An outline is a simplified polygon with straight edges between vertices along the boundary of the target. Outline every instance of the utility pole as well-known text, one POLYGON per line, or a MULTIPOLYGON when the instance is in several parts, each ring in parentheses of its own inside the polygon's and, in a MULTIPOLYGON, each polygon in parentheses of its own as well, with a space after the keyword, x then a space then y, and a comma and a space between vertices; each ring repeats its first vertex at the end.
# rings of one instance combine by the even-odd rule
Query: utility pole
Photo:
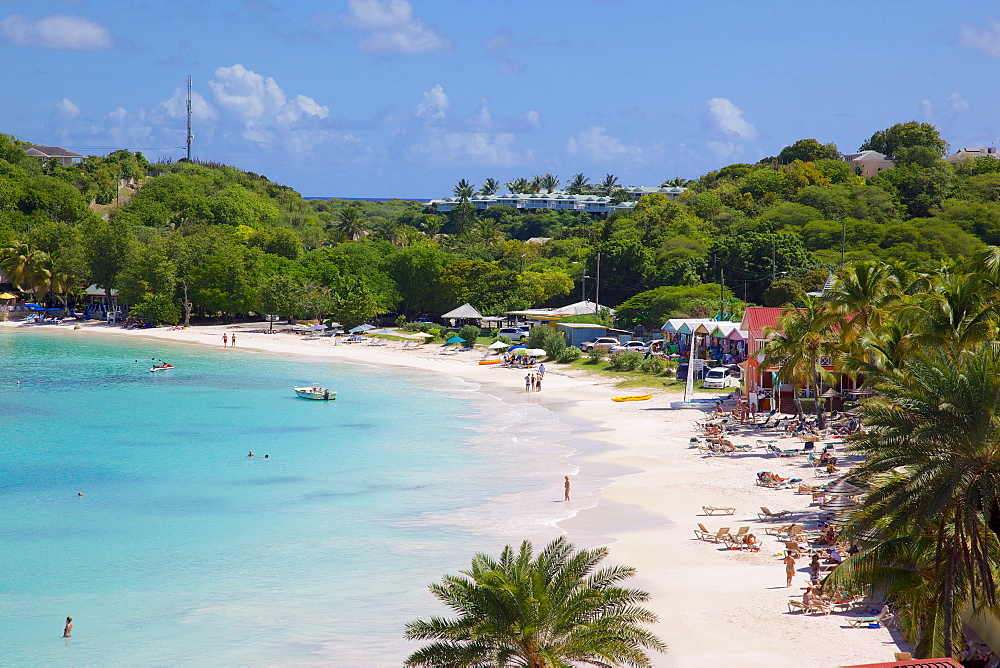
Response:
POLYGON ((187 121, 186 144, 187 150, 186 155, 189 162, 191 159, 191 145, 193 136, 192 131, 192 77, 188 74, 187 81, 186 116, 187 121))
POLYGON ((846 237, 846 218, 842 220, 842 238, 841 261, 840 266, 843 267, 845 263, 846 237))
POLYGON ((720 321, 724 319, 724 267, 720 267, 720 302, 719 317, 720 321))
POLYGON ((596 279, 595 286, 595 315, 599 309, 599 297, 600 275, 601 254, 602 253, 598 252, 597 257, 596 279))

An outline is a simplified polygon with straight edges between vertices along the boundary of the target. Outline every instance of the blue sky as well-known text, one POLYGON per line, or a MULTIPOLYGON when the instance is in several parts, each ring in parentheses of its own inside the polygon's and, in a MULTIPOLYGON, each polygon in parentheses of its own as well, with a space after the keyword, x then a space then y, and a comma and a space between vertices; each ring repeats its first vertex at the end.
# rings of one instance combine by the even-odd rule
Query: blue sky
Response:
POLYGON ((934 123, 953 147, 995 144, 999 134, 1000 4, 978 1, 955 3, 908 1, 853 2, 548 0, 541 1, 345 0, 60 1, 0 0, 0 131, 31 142, 103 155, 117 148, 142 149, 149 157, 184 157, 184 78, 193 76, 195 95, 194 156, 261 173, 308 196, 433 197, 448 195, 456 180, 510 179, 552 172, 564 182, 579 171, 596 181, 611 172, 625 185, 655 185, 676 175, 691 178, 733 162, 756 161, 801 138, 816 138, 850 152, 875 131, 909 119, 934 123))

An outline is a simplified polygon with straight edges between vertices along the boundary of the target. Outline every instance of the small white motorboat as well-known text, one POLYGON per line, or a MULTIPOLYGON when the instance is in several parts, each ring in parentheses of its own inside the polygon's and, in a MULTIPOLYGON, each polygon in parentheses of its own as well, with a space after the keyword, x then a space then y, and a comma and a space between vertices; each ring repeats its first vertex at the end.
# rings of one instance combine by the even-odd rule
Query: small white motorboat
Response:
POLYGON ((336 399, 337 392, 329 390, 315 383, 309 387, 295 387, 293 388, 297 396, 300 398, 316 400, 323 400, 327 401, 336 399))

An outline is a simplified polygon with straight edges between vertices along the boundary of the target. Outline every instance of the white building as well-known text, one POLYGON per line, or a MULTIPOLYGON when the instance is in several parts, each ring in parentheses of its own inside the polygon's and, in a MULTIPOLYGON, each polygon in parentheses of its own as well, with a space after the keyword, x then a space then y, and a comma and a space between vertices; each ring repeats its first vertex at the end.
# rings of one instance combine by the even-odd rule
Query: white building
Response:
POLYGON ((996 147, 967 147, 959 149, 944 159, 953 164, 979 157, 990 157, 996 159, 1000 159, 1000 154, 996 147))
MULTIPOLYGON (((513 208, 525 210, 566 210, 605 214, 634 208, 636 201, 645 195, 660 193, 673 200, 687 189, 679 187, 668 187, 660 188, 636 186, 622 188, 632 200, 615 204, 610 197, 595 195, 577 195, 559 191, 548 193, 527 194, 521 193, 498 195, 473 195, 468 202, 481 211, 493 206, 509 206, 513 208)), ((426 205, 434 207, 440 212, 450 211, 462 201, 457 197, 448 197, 432 200, 426 205)))

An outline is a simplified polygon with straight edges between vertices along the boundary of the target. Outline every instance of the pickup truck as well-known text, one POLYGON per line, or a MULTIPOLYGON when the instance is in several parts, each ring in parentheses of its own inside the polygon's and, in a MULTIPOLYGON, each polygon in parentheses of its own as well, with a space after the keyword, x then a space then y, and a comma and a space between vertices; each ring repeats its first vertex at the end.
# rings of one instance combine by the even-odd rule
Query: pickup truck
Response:
POLYGON ((609 349, 620 344, 617 338, 609 337, 599 337, 591 341, 581 343, 580 347, 583 352, 588 352, 595 348, 600 349, 609 349))

